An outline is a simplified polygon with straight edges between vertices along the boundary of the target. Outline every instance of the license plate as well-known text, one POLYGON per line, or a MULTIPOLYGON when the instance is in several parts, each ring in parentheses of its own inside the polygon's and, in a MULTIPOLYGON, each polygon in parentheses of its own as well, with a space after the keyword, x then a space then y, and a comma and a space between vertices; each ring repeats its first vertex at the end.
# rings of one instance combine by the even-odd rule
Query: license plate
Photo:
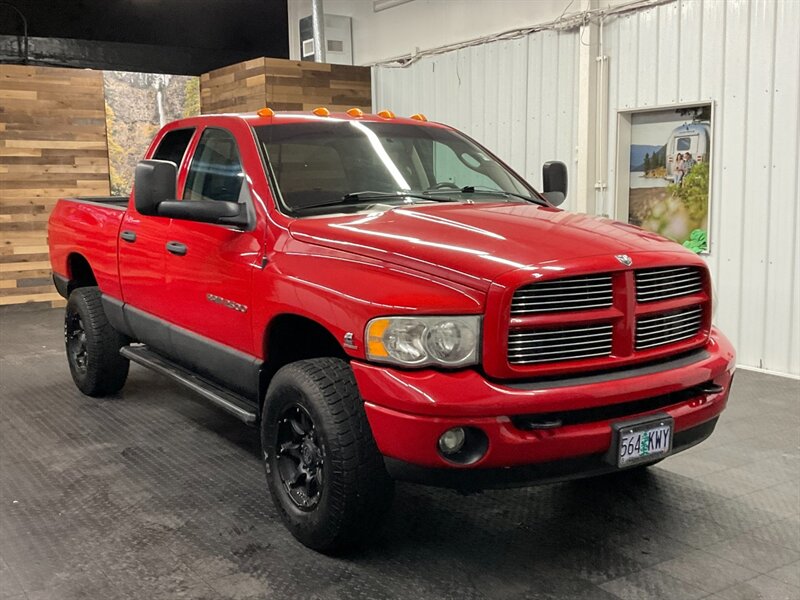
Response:
POLYGON ((641 463, 657 460, 669 454, 672 448, 673 422, 672 418, 666 417, 660 419, 632 424, 618 424, 615 428, 617 432, 617 466, 621 468, 641 463))

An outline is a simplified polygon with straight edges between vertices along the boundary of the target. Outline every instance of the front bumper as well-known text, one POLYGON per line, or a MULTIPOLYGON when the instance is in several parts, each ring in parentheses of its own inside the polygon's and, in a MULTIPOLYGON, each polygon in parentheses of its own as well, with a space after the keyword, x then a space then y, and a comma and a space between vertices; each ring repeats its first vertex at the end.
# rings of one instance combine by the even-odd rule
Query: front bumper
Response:
MULTIPOLYGON (((397 465, 474 472, 478 479, 482 470, 534 465, 606 455, 612 441, 612 423, 648 414, 665 413, 674 418, 674 433, 677 452, 681 432, 706 432, 698 426, 716 421, 726 404, 735 367, 735 353, 730 343, 720 331, 713 329, 708 343, 700 350, 656 364, 599 374, 530 382, 492 382, 476 371, 443 372, 430 370, 402 371, 353 361, 352 365, 373 434, 379 449, 395 472, 401 472, 397 465), (453 464, 438 453, 437 440, 448 428, 466 426, 482 429, 488 439, 488 449, 481 459, 470 465, 453 464), (520 425, 521 417, 565 415, 564 425, 556 428, 527 430, 520 425)), ((577 473, 592 474, 588 465, 577 473)), ((711 434, 709 430, 693 443, 711 434)), ((518 477, 508 472, 509 480, 518 477)))

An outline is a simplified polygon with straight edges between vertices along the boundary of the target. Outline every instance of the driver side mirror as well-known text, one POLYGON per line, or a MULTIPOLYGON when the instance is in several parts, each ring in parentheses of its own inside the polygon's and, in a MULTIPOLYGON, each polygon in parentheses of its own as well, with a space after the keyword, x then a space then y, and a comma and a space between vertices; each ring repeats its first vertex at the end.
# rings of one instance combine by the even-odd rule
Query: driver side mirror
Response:
POLYGON ((163 201, 158 208, 158 215, 165 217, 239 227, 247 227, 249 223, 246 205, 233 202, 210 200, 192 200, 190 201, 163 201))
POLYGON ((563 162, 557 161, 548 161, 543 166, 543 194, 548 201, 554 206, 558 206, 563 203, 567 195, 568 183, 567 167, 563 162))
POLYGON ((159 160, 143 160, 138 163, 135 170, 134 197, 136 210, 142 215, 153 216, 158 215, 158 207, 163 201, 175 199, 176 193, 177 168, 174 162, 159 160))

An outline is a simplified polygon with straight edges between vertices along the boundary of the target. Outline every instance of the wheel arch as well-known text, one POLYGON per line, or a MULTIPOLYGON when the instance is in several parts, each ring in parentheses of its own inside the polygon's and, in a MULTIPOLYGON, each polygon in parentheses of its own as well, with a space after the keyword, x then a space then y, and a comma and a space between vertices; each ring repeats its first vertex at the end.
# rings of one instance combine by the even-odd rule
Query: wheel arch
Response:
POLYGON ((76 289, 84 287, 97 286, 97 280, 93 270, 88 260, 81 254, 77 252, 71 252, 67 258, 67 275, 68 279, 67 292, 68 294, 76 289))
POLYGON ((271 379, 278 370, 287 364, 300 360, 327 357, 340 358, 347 361, 349 357, 333 333, 324 325, 309 317, 294 313, 282 313, 272 318, 265 330, 263 337, 263 348, 264 364, 261 370, 259 386, 259 397, 262 404, 271 379))

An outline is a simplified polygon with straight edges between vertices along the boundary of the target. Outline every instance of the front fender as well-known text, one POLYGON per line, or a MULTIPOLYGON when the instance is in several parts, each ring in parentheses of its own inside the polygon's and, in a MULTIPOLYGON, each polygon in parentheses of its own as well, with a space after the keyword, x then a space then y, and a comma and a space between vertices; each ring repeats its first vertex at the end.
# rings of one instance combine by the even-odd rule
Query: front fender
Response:
POLYGON ((260 347, 263 334, 272 318, 283 313, 291 313, 306 317, 325 327, 342 344, 346 333, 353 333, 353 347, 343 347, 347 353, 356 358, 364 358, 364 328, 369 320, 379 316, 413 314, 482 314, 486 294, 476 290, 367 258, 339 251, 310 246, 303 251, 274 254, 265 269, 256 274, 254 285, 254 314, 255 348, 260 347))

